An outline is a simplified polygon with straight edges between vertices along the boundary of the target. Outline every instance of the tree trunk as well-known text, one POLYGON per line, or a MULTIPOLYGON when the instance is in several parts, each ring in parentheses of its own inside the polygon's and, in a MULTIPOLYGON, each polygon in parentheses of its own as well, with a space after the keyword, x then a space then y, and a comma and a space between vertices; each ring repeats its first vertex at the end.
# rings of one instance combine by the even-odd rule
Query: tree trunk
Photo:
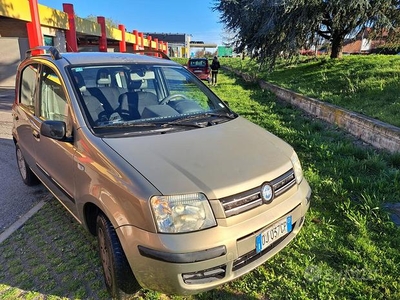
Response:
POLYGON ((342 56, 343 43, 344 39, 341 35, 335 35, 334 33, 331 44, 332 48, 331 55, 330 57, 334 59, 341 58, 342 56))

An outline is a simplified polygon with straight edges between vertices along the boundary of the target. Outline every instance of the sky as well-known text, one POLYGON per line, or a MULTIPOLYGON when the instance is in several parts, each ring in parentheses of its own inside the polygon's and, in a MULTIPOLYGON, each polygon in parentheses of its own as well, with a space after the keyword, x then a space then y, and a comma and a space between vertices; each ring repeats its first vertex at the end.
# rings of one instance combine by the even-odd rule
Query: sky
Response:
POLYGON ((125 25, 126 30, 130 32, 137 30, 141 32, 166 33, 178 33, 191 35, 191 40, 220 45, 225 41, 223 26, 219 19, 219 13, 212 10, 214 0, 117 0, 98 0, 94 1, 86 0, 38 0, 39 4, 63 11, 62 3, 68 3, 73 4, 75 13, 79 17, 84 18, 90 15, 101 16, 112 19, 115 23, 125 25))

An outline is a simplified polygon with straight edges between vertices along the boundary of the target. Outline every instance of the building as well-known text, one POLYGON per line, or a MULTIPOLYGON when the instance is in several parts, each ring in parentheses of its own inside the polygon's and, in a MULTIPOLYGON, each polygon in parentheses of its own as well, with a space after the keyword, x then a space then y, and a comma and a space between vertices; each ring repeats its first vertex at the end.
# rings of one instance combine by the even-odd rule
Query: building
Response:
POLYGON ((73 4, 64 3, 62 11, 38 4, 38 0, 0 0, 0 87, 14 86, 15 74, 18 65, 25 55, 27 49, 42 45, 51 45, 57 47, 61 52, 94 51, 108 51, 131 52, 144 49, 157 50, 168 53, 168 43, 159 39, 135 30, 127 32, 124 25, 118 25, 118 28, 112 28, 106 25, 105 17, 97 16, 97 22, 75 16, 73 4))
POLYGON ((187 34, 173 33, 156 33, 152 32, 154 33, 145 33, 146 36, 152 36, 153 38, 157 38, 164 41, 168 43, 168 56, 173 57, 188 57, 190 50, 191 36, 187 34))
POLYGON ((152 33, 145 33, 145 35, 149 35, 163 41, 168 43, 168 55, 171 57, 181 57, 188 58, 194 55, 194 48, 202 48, 205 53, 206 48, 216 48, 217 44, 205 43, 202 41, 191 41, 191 35, 187 34, 183 34, 175 33, 177 34, 169 33, 152 33))
POLYGON ((377 47, 385 44, 388 36, 388 32, 383 32, 379 38, 371 39, 371 28, 366 28, 352 39, 345 40, 342 52, 345 54, 368 54, 373 52, 377 47))

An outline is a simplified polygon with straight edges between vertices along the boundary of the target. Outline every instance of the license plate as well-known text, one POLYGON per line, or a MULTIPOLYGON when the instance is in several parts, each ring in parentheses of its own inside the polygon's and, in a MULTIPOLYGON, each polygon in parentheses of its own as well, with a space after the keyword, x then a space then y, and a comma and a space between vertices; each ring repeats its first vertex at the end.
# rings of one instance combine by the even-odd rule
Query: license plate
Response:
POLYGON ((281 237, 290 232, 291 232, 292 228, 292 216, 288 216, 284 219, 282 219, 270 226, 265 230, 263 232, 256 236, 256 252, 259 253, 281 237))

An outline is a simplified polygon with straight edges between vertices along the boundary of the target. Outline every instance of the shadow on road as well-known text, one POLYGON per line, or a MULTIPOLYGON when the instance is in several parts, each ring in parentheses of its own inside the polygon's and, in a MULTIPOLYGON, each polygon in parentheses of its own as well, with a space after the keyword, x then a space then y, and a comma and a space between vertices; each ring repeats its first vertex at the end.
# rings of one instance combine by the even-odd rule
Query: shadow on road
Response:
POLYGON ((0 234, 11 225, 49 194, 48 190, 42 185, 31 187, 26 186, 21 179, 17 166, 14 143, 12 139, 0 138, 0 189, 0 234))

